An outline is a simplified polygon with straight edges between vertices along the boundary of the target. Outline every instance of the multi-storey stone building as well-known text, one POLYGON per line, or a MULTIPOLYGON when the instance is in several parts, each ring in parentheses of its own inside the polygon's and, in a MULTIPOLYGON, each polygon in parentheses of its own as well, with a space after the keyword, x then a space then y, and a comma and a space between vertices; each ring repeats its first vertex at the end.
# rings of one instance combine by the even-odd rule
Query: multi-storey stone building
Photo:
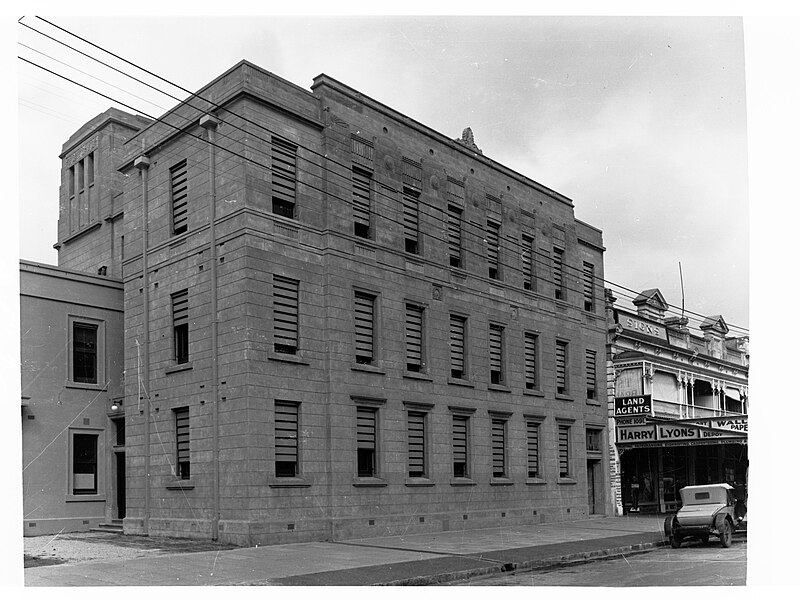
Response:
POLYGON ((690 331, 688 317, 666 316, 669 306, 658 288, 642 291, 633 301, 634 310, 615 307, 616 298, 607 291, 609 318, 608 374, 609 430, 615 443, 611 457, 611 480, 617 512, 665 512, 675 510, 680 503, 679 490, 686 485, 726 482, 734 486, 738 499, 745 500, 748 471, 748 405, 749 341, 747 337, 728 337, 730 329, 720 315, 703 319, 696 334, 690 331))
POLYGON ((119 276, 124 281, 126 533, 208 537, 244 544, 330 539, 569 519, 611 513, 605 388, 601 383, 606 335, 602 232, 575 219, 571 200, 483 156, 468 131, 455 141, 324 75, 316 78, 310 92, 243 61, 153 123, 114 110, 85 125, 65 147, 58 246, 60 266, 119 276), (98 189, 82 202, 81 190, 98 189))

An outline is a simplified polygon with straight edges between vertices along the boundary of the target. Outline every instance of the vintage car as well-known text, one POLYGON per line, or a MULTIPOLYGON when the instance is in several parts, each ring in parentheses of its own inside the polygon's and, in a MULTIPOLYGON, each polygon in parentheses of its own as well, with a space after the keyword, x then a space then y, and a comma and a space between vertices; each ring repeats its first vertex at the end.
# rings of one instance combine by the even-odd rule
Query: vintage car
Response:
POLYGON ((731 547, 733 532, 741 527, 746 513, 744 502, 737 503, 734 497, 734 488, 725 482, 718 484, 687 486, 680 490, 682 505, 677 514, 668 516, 664 523, 665 536, 669 538, 672 548, 679 548, 683 540, 689 538, 698 539, 705 543, 711 535, 718 536, 723 547, 731 547))

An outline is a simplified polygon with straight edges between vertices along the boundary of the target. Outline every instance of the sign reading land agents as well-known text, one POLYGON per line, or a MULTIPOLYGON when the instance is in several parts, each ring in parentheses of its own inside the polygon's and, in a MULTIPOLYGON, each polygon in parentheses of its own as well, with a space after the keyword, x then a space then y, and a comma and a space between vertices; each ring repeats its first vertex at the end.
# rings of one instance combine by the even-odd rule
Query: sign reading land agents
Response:
POLYGON ((614 416, 652 415, 652 406, 651 395, 641 395, 625 397, 619 397, 615 398, 615 405, 614 416))

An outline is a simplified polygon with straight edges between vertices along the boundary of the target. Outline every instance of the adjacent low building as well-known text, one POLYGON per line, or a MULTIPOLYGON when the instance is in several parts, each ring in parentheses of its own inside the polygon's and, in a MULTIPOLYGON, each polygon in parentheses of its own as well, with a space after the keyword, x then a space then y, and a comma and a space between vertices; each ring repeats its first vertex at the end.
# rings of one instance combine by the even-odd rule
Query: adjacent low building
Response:
POLYGON ((686 485, 726 482, 734 486, 739 497, 745 498, 748 472, 748 382, 749 360, 748 338, 729 336, 730 330, 722 316, 712 316, 698 321, 697 334, 690 331, 688 317, 667 316, 669 306, 658 289, 643 290, 633 301, 634 309, 626 310, 615 306, 616 298, 607 290, 609 322, 608 383, 609 428, 613 442, 611 477, 617 512, 665 512, 675 510, 681 500, 677 492, 686 485))

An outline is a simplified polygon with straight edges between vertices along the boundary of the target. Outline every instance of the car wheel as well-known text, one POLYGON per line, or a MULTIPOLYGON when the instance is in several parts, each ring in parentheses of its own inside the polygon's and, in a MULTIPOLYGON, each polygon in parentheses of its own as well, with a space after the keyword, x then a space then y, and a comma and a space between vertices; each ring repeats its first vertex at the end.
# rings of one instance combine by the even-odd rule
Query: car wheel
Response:
POLYGON ((682 541, 682 539, 678 536, 674 535, 670 537, 670 544, 672 548, 676 549, 680 548, 682 541))
POLYGON ((732 527, 730 522, 726 518, 722 524, 719 533, 720 542, 723 547, 727 548, 731 547, 732 543, 732 527))

